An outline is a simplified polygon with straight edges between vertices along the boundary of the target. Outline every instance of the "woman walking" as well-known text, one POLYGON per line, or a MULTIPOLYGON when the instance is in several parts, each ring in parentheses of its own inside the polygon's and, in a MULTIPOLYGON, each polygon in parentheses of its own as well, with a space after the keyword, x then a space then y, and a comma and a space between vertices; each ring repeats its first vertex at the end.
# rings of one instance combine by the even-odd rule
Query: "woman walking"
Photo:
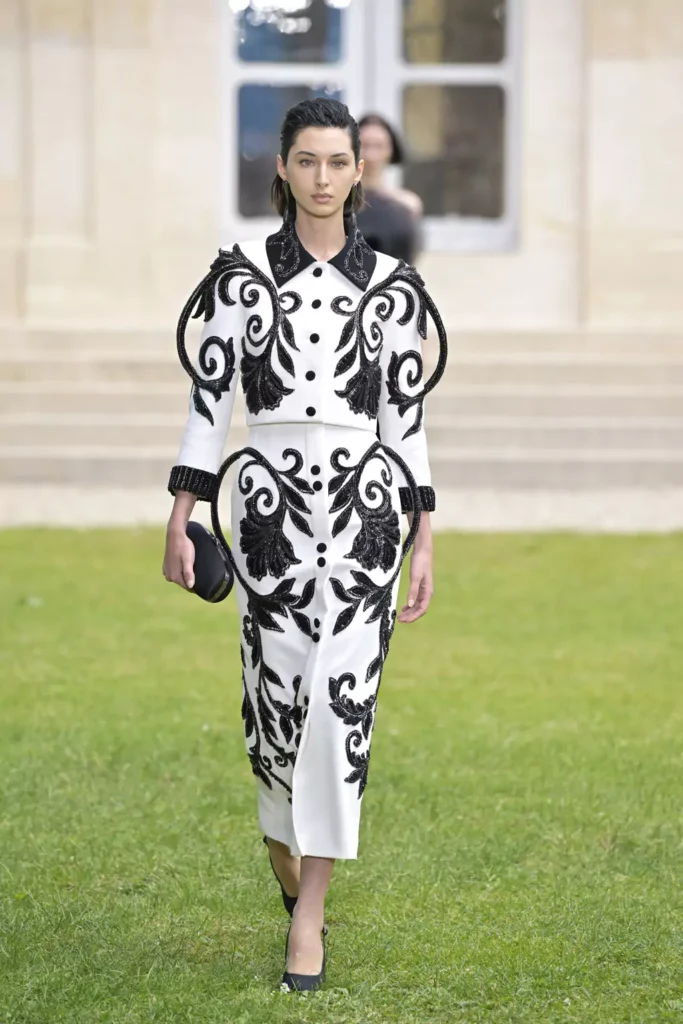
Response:
POLYGON ((361 799, 366 783, 379 684, 394 624, 400 567, 408 542, 413 541, 408 600, 397 619, 411 623, 425 613, 432 593, 432 546, 428 513, 434 506, 423 424, 423 400, 443 371, 446 349, 442 323, 414 268, 371 250, 356 227, 355 212, 362 204, 359 128, 341 102, 316 98, 291 108, 285 117, 272 196, 284 223, 269 239, 222 250, 184 308, 179 325, 179 353, 193 381, 189 416, 169 488, 176 498, 169 523, 163 573, 167 579, 189 589, 193 584, 194 548, 184 532, 196 499, 214 502, 227 465, 220 462, 239 379, 247 409, 248 445, 227 460, 238 465, 231 500, 233 547, 229 553, 235 573, 240 616, 244 725, 247 751, 257 783, 259 824, 291 919, 283 984, 289 990, 314 990, 324 977, 324 903, 335 859, 357 857, 361 799), (420 338, 425 338, 428 312, 436 323, 441 345, 438 365, 429 382, 423 380, 420 338), (188 360, 183 334, 190 315, 205 317, 197 365, 188 360), (400 512, 407 511, 411 525, 406 544, 401 545, 400 512))

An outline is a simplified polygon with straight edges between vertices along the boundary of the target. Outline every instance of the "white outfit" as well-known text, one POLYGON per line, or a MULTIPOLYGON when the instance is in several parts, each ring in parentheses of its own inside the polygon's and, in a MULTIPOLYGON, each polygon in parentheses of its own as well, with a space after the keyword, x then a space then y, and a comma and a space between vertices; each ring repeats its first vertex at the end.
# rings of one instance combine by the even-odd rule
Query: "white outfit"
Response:
POLYGON ((232 493, 233 562, 241 624, 244 723, 247 750, 258 785, 259 824, 264 834, 289 846, 293 854, 337 858, 356 858, 361 799, 366 782, 379 683, 392 632, 402 552, 400 511, 434 507, 422 414, 424 396, 444 371, 446 342, 440 319, 415 269, 370 249, 356 230, 351 230, 344 249, 328 263, 318 262, 303 248, 292 225, 285 223, 276 236, 220 252, 208 275, 193 293, 180 318, 178 342, 181 360, 193 379, 189 417, 169 486, 215 502, 226 465, 218 472, 239 378, 244 391, 249 431, 247 447, 229 457, 239 467, 232 493), (425 337, 427 311, 437 324, 441 345, 440 362, 429 383, 423 383, 419 336, 425 337), (185 325, 193 312, 206 318, 196 366, 189 361, 184 344, 185 325))

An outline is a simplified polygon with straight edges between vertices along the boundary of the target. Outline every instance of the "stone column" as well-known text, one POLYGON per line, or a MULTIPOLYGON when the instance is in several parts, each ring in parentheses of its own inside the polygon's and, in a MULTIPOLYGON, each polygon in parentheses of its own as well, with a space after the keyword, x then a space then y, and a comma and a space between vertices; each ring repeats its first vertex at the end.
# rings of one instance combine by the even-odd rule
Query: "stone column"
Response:
POLYGON ((221 102, 231 102, 232 97, 222 97, 220 83, 221 44, 219 5, 213 0, 160 0, 155 47, 156 81, 154 116, 156 144, 154 154, 153 233, 155 289, 159 297, 161 317, 175 321, 183 302, 213 260, 219 244, 221 190, 229 186, 221 157, 221 102))
POLYGON ((586 130, 588 142, 586 173, 586 293, 589 324, 599 326, 683 328, 683 7, 680 0, 586 0, 589 54, 589 98, 586 130))
POLYGON ((0 133, 2 141, 0 148, 0 320, 13 321, 23 316, 23 244, 26 213, 24 176, 25 158, 23 139, 23 125, 26 98, 24 84, 25 61, 24 32, 21 0, 4 0, 0 7, 0 133))
POLYGON ((22 119, 25 153, 26 314, 34 320, 68 316, 74 303, 83 302, 92 285, 92 233, 91 202, 93 183, 91 156, 92 119, 91 108, 91 21, 90 0, 68 0, 57 5, 49 0, 28 0, 22 5, 26 16, 27 45, 25 61, 25 102, 22 119))

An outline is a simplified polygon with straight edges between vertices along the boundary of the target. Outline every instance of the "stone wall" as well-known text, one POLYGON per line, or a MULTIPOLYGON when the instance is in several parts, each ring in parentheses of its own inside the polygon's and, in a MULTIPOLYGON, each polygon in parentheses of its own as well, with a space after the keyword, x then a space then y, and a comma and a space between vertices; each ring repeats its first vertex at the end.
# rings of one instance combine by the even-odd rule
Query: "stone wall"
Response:
POLYGON ((584 260, 587 321, 597 326, 626 325, 683 328, 683 4, 680 0, 593 0, 588 6, 587 42, 589 58, 586 71, 589 102, 586 115, 586 220, 584 260))
POLYGON ((218 11, 214 0, 4 0, 0 8, 0 115, 3 141, 0 162, 0 318, 45 322, 165 323, 167 309, 172 308, 216 244, 219 165, 218 11))
MULTIPOLYGON (((221 165, 221 31, 217 0, 2 0, 0 16, 0 323, 171 326, 180 302, 218 244, 221 190, 231 187, 229 160, 221 165)), ((670 0, 524 0, 521 65, 521 213, 518 249, 505 254, 428 254, 423 270, 450 326, 478 329, 679 328, 683 326, 683 103, 683 2, 670 0)))

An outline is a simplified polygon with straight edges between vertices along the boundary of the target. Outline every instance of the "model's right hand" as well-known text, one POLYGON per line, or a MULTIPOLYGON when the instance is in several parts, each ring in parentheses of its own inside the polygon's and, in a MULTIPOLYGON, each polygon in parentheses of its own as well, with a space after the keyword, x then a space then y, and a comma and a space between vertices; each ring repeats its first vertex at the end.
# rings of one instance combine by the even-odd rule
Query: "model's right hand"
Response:
POLYGON ((162 570, 165 579, 169 582, 175 583, 185 589, 189 590, 193 588, 195 580, 194 573, 195 550, 192 542, 183 530, 169 526, 167 532, 165 553, 162 570))

